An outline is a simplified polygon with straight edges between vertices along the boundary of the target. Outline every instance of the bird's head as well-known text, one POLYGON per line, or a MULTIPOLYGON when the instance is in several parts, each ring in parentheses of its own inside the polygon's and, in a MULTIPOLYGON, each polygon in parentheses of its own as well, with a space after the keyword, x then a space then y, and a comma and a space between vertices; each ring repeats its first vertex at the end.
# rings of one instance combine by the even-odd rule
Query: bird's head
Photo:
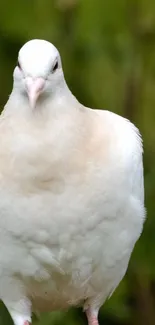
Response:
POLYGON ((15 67, 13 76, 14 78, 14 88, 23 95, 28 97, 29 103, 33 109, 36 105, 37 101, 40 99, 60 91, 61 87, 63 87, 64 81, 63 72, 62 68, 60 55, 58 51, 54 45, 47 41, 43 40, 39 40, 35 39, 28 42, 20 49, 18 56, 17 66, 15 67))

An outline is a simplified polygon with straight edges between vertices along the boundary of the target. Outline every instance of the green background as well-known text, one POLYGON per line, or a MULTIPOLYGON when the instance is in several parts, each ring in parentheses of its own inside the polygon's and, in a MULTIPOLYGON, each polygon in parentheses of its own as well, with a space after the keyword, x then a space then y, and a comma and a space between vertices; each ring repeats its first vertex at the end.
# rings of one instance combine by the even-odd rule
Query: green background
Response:
MULTIPOLYGON (((150 325, 155 324, 155 220, 154 216, 155 206, 155 0, 149 0, 49 0, 0 0, 0 105, 2 110, 7 100, 12 87, 12 72, 16 63, 18 50, 28 40, 34 38, 41 38, 49 40, 57 46, 61 53, 64 71, 67 82, 71 90, 80 101, 87 106, 97 108, 104 108, 115 112, 129 118, 140 128, 144 141, 145 188, 146 194, 147 219, 143 233, 132 255, 127 274, 110 300, 106 302, 100 313, 100 324, 106 325, 150 325)), ((34 316, 34 324, 50 325, 71 325, 86 324, 85 314, 79 309, 74 309, 65 313, 59 312, 34 316)), ((0 304, 0 324, 12 324, 3 304, 0 304)))

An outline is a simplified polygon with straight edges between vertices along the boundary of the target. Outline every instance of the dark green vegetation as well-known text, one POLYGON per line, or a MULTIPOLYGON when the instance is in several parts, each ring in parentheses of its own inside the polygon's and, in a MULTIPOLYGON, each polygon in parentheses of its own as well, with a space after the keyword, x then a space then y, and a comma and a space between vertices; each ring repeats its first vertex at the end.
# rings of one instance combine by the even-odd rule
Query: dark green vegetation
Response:
MULTIPOLYGON (((154 216, 155 210, 155 74, 155 0, 46 0, 32 0, 20 1, 0 0, 0 105, 2 109, 6 102, 12 86, 12 72, 16 61, 18 49, 28 40, 32 38, 43 38, 51 41, 57 46, 61 53, 66 79, 72 91, 83 104, 91 107, 108 109, 131 119, 140 129, 144 139, 145 157, 144 155, 145 172, 146 205, 148 213, 148 218, 145 226, 145 230, 133 253, 126 276, 111 299, 105 304, 100 313, 100 325, 155 325, 155 220, 154 216)), ((67 313, 55 313, 42 315, 39 319, 34 316, 34 324, 47 325, 72 325, 85 324, 86 319, 81 310, 72 310, 67 313)), ((9 317, 3 306, 0 306, 0 324, 11 324, 9 317)))

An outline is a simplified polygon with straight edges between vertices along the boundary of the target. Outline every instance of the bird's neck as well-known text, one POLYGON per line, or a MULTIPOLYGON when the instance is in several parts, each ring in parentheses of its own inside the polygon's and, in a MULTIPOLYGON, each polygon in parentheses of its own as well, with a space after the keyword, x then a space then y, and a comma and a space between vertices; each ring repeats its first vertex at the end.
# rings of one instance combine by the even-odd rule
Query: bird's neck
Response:
POLYGON ((30 119, 34 117, 37 118, 37 116, 41 118, 46 119, 50 118, 55 119, 61 118, 68 113, 70 115, 75 115, 78 111, 82 106, 73 95, 66 84, 65 87, 60 89, 54 94, 53 93, 42 96, 40 98, 36 104, 36 107, 33 109, 30 107, 28 97, 20 93, 17 88, 13 90, 5 107, 3 113, 5 116, 9 116, 13 118, 30 119))

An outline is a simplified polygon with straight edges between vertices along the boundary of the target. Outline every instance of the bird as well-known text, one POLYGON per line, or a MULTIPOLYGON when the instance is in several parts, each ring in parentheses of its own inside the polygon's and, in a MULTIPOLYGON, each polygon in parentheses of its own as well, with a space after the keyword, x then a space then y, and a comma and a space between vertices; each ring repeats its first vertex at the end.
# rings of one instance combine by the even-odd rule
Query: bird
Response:
POLYGON ((65 310, 73 306, 81 306, 86 314, 89 325, 98 325, 98 315, 100 308, 113 293, 118 285, 125 275, 133 249, 143 230, 145 215, 143 165, 143 146, 142 139, 139 129, 128 119, 107 110, 89 108, 80 103, 69 89, 64 76, 60 54, 56 47, 48 41, 40 39, 32 39, 23 45, 18 54, 18 59, 13 74, 13 89, 0 116, 0 248, 0 298, 8 309, 15 325, 27 325, 32 322, 31 313, 37 311, 44 311, 65 310))

